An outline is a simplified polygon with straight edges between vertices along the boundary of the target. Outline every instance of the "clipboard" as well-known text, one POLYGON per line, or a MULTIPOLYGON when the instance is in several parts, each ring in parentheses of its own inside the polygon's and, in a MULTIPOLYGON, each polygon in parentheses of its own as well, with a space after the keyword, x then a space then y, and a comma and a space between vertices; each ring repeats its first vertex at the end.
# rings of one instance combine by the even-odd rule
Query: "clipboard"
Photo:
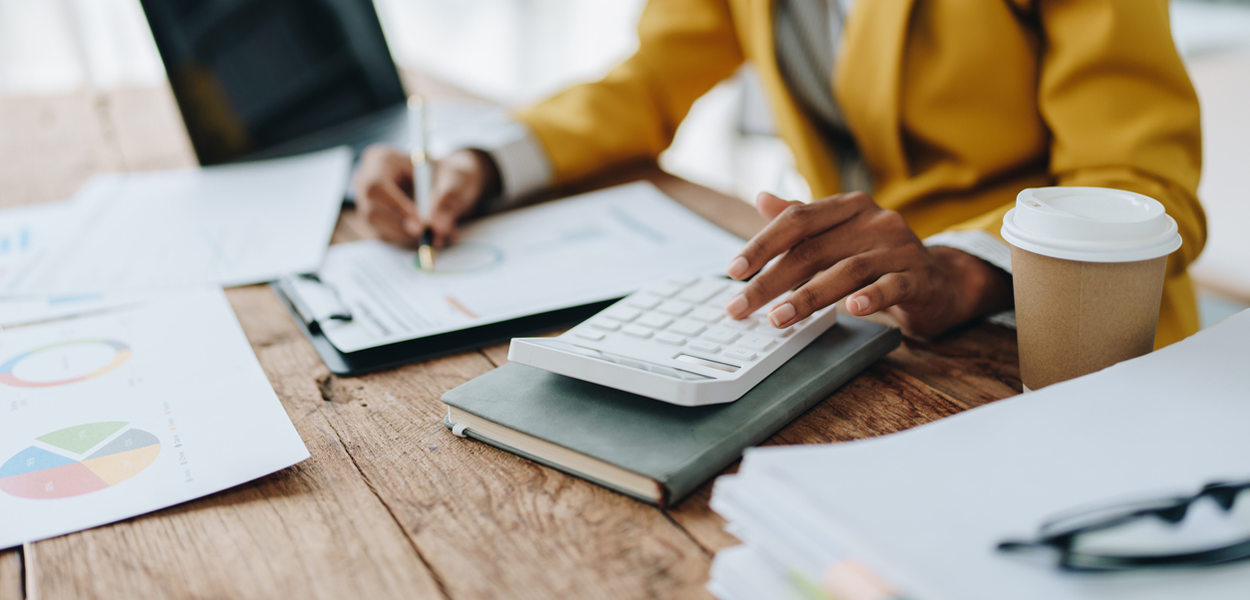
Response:
POLYGON ((619 298, 530 315, 514 319, 427 336, 347 353, 339 351, 322 332, 319 325, 321 317, 309 313, 300 296, 291 292, 290 286, 283 284, 290 278, 284 278, 271 283, 271 287, 324 363, 334 375, 355 376, 391 368, 436 357, 458 353, 509 340, 513 337, 533 335, 582 321, 604 309, 619 298))
POLYGON ((272 286, 333 374, 354 375, 475 348, 583 321, 632 292, 667 276, 720 273, 743 242, 676 203, 649 183, 639 182, 488 216, 463 226, 457 243, 439 252, 437 270, 428 270, 417 261, 415 253, 371 239, 332 246, 317 273, 279 278, 272 286))

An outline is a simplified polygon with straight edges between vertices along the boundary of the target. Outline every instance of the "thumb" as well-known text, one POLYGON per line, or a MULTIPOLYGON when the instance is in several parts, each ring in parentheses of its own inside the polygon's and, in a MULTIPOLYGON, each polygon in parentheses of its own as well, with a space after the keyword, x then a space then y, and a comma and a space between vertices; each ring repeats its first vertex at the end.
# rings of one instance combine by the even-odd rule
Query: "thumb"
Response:
POLYGON ((758 194, 756 200, 757 209, 762 215, 770 220, 775 218, 788 207, 793 204, 802 204, 801 202, 795 201, 787 201, 771 193, 765 191, 758 194))

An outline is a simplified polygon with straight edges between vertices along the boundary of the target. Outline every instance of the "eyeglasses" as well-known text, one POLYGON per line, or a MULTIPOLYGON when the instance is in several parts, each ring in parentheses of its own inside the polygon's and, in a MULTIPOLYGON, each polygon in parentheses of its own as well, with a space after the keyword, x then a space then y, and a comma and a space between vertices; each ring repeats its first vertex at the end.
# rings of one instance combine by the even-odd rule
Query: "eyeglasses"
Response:
POLYGON ((1190 497, 1172 497, 1127 503, 1090 510, 1078 510, 1049 520, 1040 527, 1037 538, 1032 541, 1003 541, 996 548, 1001 552, 1044 549, 1058 551, 1058 568, 1071 571, 1119 571, 1149 568, 1209 566, 1250 558, 1250 500, 1243 500, 1239 509, 1235 506, 1239 495, 1250 488, 1250 481, 1239 483, 1210 483, 1190 497))

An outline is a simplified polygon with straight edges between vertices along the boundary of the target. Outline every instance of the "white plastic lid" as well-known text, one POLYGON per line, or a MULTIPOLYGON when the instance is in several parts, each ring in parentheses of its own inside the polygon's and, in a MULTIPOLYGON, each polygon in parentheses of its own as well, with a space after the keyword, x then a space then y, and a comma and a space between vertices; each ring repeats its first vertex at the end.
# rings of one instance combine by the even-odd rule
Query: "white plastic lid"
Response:
POLYGON ((1034 253, 1055 258, 1087 262, 1128 262, 1152 259, 1169 254, 1182 245, 1176 222, 1167 214, 1161 203, 1149 197, 1128 191, 1091 187, 1048 187, 1025 189, 1018 194, 1016 206, 1005 215, 1001 235, 1012 245, 1034 253))

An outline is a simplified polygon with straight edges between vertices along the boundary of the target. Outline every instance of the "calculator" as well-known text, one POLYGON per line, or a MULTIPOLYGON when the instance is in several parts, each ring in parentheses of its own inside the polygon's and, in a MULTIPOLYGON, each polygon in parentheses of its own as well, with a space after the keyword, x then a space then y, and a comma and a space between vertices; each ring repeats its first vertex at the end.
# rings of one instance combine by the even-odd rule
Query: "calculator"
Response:
POLYGON ((672 277, 629 295, 558 337, 512 339, 508 360, 559 374, 682 406, 697 406, 732 402, 743 395, 837 322, 832 305, 783 330, 772 327, 763 308, 741 320, 731 319, 724 311, 725 304, 746 284, 726 277, 672 277))

